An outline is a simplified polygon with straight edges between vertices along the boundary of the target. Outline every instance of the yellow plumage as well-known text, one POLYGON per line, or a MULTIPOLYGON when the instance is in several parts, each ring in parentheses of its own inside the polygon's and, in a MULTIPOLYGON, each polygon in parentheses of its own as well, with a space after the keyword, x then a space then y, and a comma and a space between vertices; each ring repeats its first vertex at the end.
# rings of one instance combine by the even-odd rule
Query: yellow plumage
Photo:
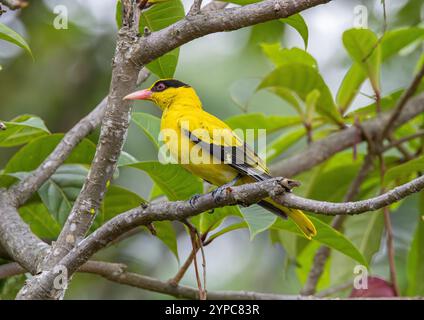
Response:
MULTIPOLYGON (((243 184, 270 178, 269 172, 264 163, 250 147, 246 146, 240 138, 236 136, 229 126, 219 119, 203 110, 201 102, 193 88, 181 82, 171 79, 164 79, 158 81, 149 89, 133 93, 126 98, 131 99, 138 99, 151 100, 163 110, 161 122, 161 131, 166 144, 170 152, 186 170, 216 186, 221 186, 239 178, 236 184, 243 184), (225 162, 221 161, 232 152, 236 155, 237 163, 231 163, 231 159, 225 162), (218 148, 219 152, 211 154, 210 150, 218 148), (222 155, 223 159, 217 159, 217 154, 222 155), (197 156, 197 161, 193 161, 193 155, 197 156)), ((259 204, 270 211, 281 216, 289 216, 309 240, 316 235, 316 230, 313 224, 302 211, 284 207, 269 198, 263 200, 259 204)))

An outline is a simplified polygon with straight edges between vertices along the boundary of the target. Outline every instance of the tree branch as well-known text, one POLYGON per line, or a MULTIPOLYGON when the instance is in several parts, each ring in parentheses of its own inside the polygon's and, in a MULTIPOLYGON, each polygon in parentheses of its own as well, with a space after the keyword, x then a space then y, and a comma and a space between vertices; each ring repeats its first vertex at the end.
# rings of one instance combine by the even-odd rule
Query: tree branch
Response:
POLYGON ((0 4, 2 4, 12 10, 22 9, 28 6, 28 1, 24 0, 0 0, 0 4))
POLYGON ((119 32, 113 64, 111 85, 104 118, 102 124, 101 132, 94 159, 90 170, 83 187, 52 250, 52 254, 45 259, 45 266, 51 267, 63 257, 77 243, 83 239, 90 226, 103 199, 108 182, 112 179, 126 136, 130 118, 131 106, 129 102, 123 99, 124 96, 135 89, 141 67, 133 63, 130 58, 138 31, 133 27, 138 16, 134 11, 138 10, 136 1, 126 0, 122 2, 124 10, 123 27, 119 32))
POLYGON ((10 197, 4 190, 0 190, 0 245, 7 253, 11 257, 34 275, 38 272, 38 266, 41 260, 47 253, 49 249, 49 246, 34 235, 31 231, 28 225, 23 222, 17 210, 13 205, 13 201, 10 197))
POLYGON ((414 193, 416 193, 424 189, 424 175, 407 183, 397 187, 379 196, 365 200, 353 202, 335 203, 306 199, 289 193, 279 196, 280 203, 291 208, 299 209, 325 215, 354 215, 369 211, 375 211, 398 201, 414 193))
POLYGON ((76 146, 100 124, 103 117, 106 106, 106 98, 99 103, 94 110, 76 124, 64 137, 61 142, 57 145, 55 149, 43 162, 40 166, 29 175, 17 184, 11 187, 9 193, 14 200, 16 206, 21 205, 27 201, 57 169, 67 158, 76 146))
POLYGON ((390 117, 387 122, 382 132, 382 138, 387 137, 395 122, 399 116, 402 110, 411 98, 416 92, 419 86, 424 75, 424 63, 421 68, 406 91, 403 93, 397 104, 395 108, 391 113, 390 117))
POLYGON ((298 1, 276 0, 266 0, 254 4, 222 10, 204 10, 193 16, 189 16, 164 29, 152 33, 147 36, 140 38, 134 52, 133 59, 140 65, 144 65, 172 50, 190 41, 215 32, 230 31, 272 20, 286 17, 315 6, 329 2, 332 0, 306 0, 298 1))
MULTIPOLYGON (((290 193, 285 193, 288 179, 276 178, 226 189, 225 193, 218 199, 210 193, 199 196, 194 203, 189 201, 177 201, 173 202, 165 201, 138 207, 115 217, 104 224, 82 241, 57 264, 67 269, 69 277, 95 253, 122 234, 140 225, 148 225, 154 221, 173 220, 180 221, 203 212, 219 207, 238 204, 249 205, 269 196, 286 206, 328 215, 343 214, 356 214, 381 208, 395 202, 404 197, 424 189, 424 175, 410 182, 396 188, 380 196, 366 200, 356 202, 338 203, 323 202, 301 198, 290 193)), ((49 293, 48 297, 57 297, 57 291, 52 285, 57 274, 52 270, 48 270, 32 278, 25 293, 18 298, 33 299, 45 298, 45 292, 49 293)))
MULTIPOLYGON (((331 251, 329 247, 323 245, 318 248, 313 259, 313 263, 310 270, 305 284, 301 291, 301 295, 311 295, 315 294, 318 282, 324 271, 325 265, 330 255, 331 251)), ((344 198, 344 202, 354 200, 357 196, 360 190, 362 184, 373 167, 373 155, 371 147, 369 146, 369 150, 364 159, 361 167, 356 177, 350 185, 348 190, 344 198)), ((347 217, 347 216, 340 215, 335 217, 332 222, 331 225, 334 229, 339 230, 342 228, 343 224, 347 217)))
MULTIPOLYGON (((270 166, 271 171, 274 176, 280 176, 291 177, 308 170, 317 165, 325 161, 337 153, 353 146, 358 143, 358 138, 362 141, 366 140, 361 131, 362 130, 370 137, 381 135, 385 125, 390 117, 390 113, 383 113, 375 118, 364 122, 360 125, 362 129, 352 126, 339 132, 333 134, 308 146, 305 150, 275 164, 270 166)), ((394 123, 394 127, 398 127, 424 112, 424 94, 421 94, 409 100, 398 116, 394 123)))

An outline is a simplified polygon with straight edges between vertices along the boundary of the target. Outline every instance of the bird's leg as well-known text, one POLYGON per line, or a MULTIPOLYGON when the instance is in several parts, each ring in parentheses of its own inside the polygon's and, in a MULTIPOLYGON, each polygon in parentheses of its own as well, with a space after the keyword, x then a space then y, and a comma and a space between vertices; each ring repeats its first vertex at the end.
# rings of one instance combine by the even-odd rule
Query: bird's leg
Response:
POLYGON ((221 194, 226 191, 226 189, 235 185, 242 176, 241 174, 238 174, 236 177, 229 182, 216 188, 216 189, 212 191, 212 195, 214 199, 215 202, 218 202, 221 194))

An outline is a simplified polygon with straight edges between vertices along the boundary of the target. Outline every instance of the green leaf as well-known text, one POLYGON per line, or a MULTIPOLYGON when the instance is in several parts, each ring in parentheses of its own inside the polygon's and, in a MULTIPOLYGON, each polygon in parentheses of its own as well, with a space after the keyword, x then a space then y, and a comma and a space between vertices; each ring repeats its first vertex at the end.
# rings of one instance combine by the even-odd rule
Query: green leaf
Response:
MULTIPOLYGON (((312 239, 326 245, 333 249, 337 250, 349 257, 355 260, 364 265, 369 266, 365 258, 353 243, 342 234, 327 224, 312 216, 308 216, 317 229, 317 235, 312 239)), ((277 219, 275 223, 270 227, 273 229, 290 231, 302 236, 302 233, 291 219, 284 220, 282 219, 277 219)))
MULTIPOLYGON (((63 134, 51 134, 53 135, 44 136, 34 140, 20 149, 8 162, 4 169, 4 173, 19 172, 27 172, 35 170, 54 149, 64 136, 63 134)), ((85 164, 90 165, 94 157, 96 145, 88 139, 84 139, 73 151, 65 162, 67 164, 85 164)))
POLYGON ((22 48, 33 58, 32 52, 31 52, 30 48, 24 38, 17 33, 16 32, 5 25, 1 23, 0 24, 0 39, 10 42, 22 48))
POLYGON ((300 34, 302 38, 304 43, 305 49, 308 47, 308 39, 309 33, 307 25, 303 17, 299 13, 279 20, 285 23, 286 23, 292 27, 300 34))
MULTIPOLYGON (((233 224, 222 229, 209 237, 209 239, 213 239, 233 230, 247 227, 251 230, 251 238, 263 231, 268 229, 275 230, 285 230, 303 237, 302 233, 296 225, 291 219, 284 220, 275 216, 259 206, 253 206, 248 208, 242 208, 241 211, 245 221, 240 223, 233 224), (245 211, 244 209, 249 209, 253 209, 245 211), (270 223, 272 219, 274 222, 270 223)), ((312 240, 328 246, 333 249, 338 251, 366 266, 368 266, 367 260, 365 258, 353 243, 342 234, 327 224, 312 216, 308 216, 317 229, 317 234, 312 240)))
POLYGON ((366 74, 360 64, 354 63, 348 71, 343 79, 341 86, 339 88, 336 99, 337 104, 339 108, 342 112, 345 112, 351 104, 358 93, 362 84, 366 79, 366 74))
MULTIPOLYGON (((296 261, 297 263, 296 273, 299 279, 302 284, 306 283, 310 272, 313 265, 314 259, 316 252, 321 245, 318 241, 309 241, 308 242, 304 249, 300 253, 297 257, 296 261)), ((327 287, 331 284, 330 274, 331 256, 327 260, 325 264, 323 273, 319 279, 316 287, 317 291, 319 291, 327 287)))
POLYGON ((419 39, 423 40, 424 32, 424 28, 414 27, 408 27, 399 29, 391 30, 385 33, 381 41, 381 57, 383 61, 389 58, 397 53, 402 49, 419 39))
MULTIPOLYGON (((3 175, 0 175, 0 186, 5 187, 9 186, 16 180, 13 178, 5 174, 20 172, 29 172, 35 170, 55 148, 59 142, 63 139, 64 135, 62 134, 52 134, 35 139, 23 147, 16 153, 13 156, 6 165, 3 172, 3 175)), ((69 157, 65 160, 65 164, 81 164, 90 165, 94 157, 96 147, 94 143, 87 139, 84 139, 72 152, 69 157)))
POLYGON ((408 181, 410 176, 413 174, 424 170, 424 156, 422 156, 417 158, 401 164, 389 169, 386 173, 384 177, 384 182, 386 186, 391 182, 397 179, 402 179, 402 181, 408 181))
POLYGON ((287 64, 296 63, 305 64, 312 67, 318 69, 318 64, 314 57, 312 56, 306 51, 295 47, 290 49, 282 48, 280 43, 274 43, 270 44, 264 43, 261 44, 262 50, 269 60, 273 62, 276 67, 279 67, 287 64))
POLYGON ((134 113, 132 116, 132 120, 145 134, 157 149, 158 148, 160 147, 158 140, 159 135, 160 131, 160 124, 161 120, 157 117, 150 114, 144 113, 134 113))
POLYGON ((295 64, 285 65, 278 68, 265 77, 265 78, 259 86, 258 89, 281 87, 289 89, 293 91, 304 101, 309 93, 314 90, 318 90, 320 92, 320 96, 317 102, 316 109, 318 113, 327 117, 339 124, 343 122, 342 118, 338 112, 330 91, 320 74, 315 68, 304 64, 294 63, 295 64))
POLYGON ((88 173, 88 169, 80 165, 62 165, 42 186, 38 191, 38 193, 42 201, 57 222, 62 226, 65 222, 80 191, 85 181, 86 176, 88 173))
POLYGON ((354 62, 356 62, 366 73, 375 91, 380 91, 380 77, 381 55, 381 48, 377 37, 370 29, 351 29, 343 32, 343 42, 346 49, 354 62))
POLYGON ((424 194, 421 192, 420 199, 420 214, 418 223, 412 242, 409 252, 407 262, 407 274, 408 282, 407 295, 412 296, 424 296, 424 256, 423 252, 424 244, 424 214, 423 216, 424 208, 424 194))
POLYGON ((241 213, 248 226, 250 233, 250 239, 253 240, 256 235, 270 228, 275 222, 277 218, 274 214, 271 213, 259 206, 255 205, 248 207, 240 208, 241 213))
POLYGON ((345 236, 352 240, 358 247, 360 251, 368 262, 370 263, 375 253, 379 251, 384 229, 384 214, 380 211, 374 213, 359 215, 348 218, 344 226, 345 232, 345 236))
POLYGON ((305 113, 305 117, 306 123, 312 124, 314 115, 315 114, 316 106, 318 100, 320 96, 320 92, 317 90, 313 90, 306 96, 305 103, 306 108, 305 113))
POLYGON ((108 187, 102 206, 101 212, 97 215, 96 220, 97 227, 99 226, 121 213, 125 212, 139 206, 144 203, 147 203, 144 199, 135 193, 124 188, 116 185, 112 185, 108 187))
POLYGON ((31 202, 19 208, 19 212, 22 218, 30 227, 32 231, 39 237, 45 239, 56 239, 59 234, 61 230, 61 225, 54 218, 49 212, 45 205, 40 202, 31 202))
POLYGON ((119 30, 122 26, 122 4, 121 0, 118 0, 116 4, 116 8, 115 15, 116 24, 119 30))
POLYGON ((297 112, 302 118, 303 116, 303 107, 304 103, 297 94, 293 91, 287 88, 283 87, 275 87, 268 89, 275 94, 283 100, 291 105, 297 112))
POLYGON ((270 115, 266 115, 262 113, 250 113, 248 114, 244 114, 236 115, 226 119, 225 121, 233 130, 238 129, 246 130, 248 129, 252 129, 256 130, 261 129, 265 129, 267 134, 270 134, 285 128, 301 124, 302 122, 300 116, 288 116, 270 115))
POLYGON ((124 151, 122 151, 120 157, 119 157, 117 166, 119 167, 126 166, 139 162, 135 157, 128 153, 124 151))
MULTIPOLYGON (((272 43, 277 41, 281 41, 283 36, 285 27, 282 23, 277 20, 272 20, 270 21, 253 25, 250 29, 250 36, 247 42, 247 49, 254 50, 260 53, 260 44, 265 43, 272 43)), ((248 52, 245 48, 243 52, 248 52)))
POLYGON ((270 238, 273 244, 280 244, 283 248, 287 254, 287 258, 291 260, 295 261, 298 254, 297 242, 298 238, 296 234, 282 230, 270 230, 270 238))
POLYGON ((226 227, 211 235, 208 239, 208 240, 212 240, 217 238, 229 232, 240 229, 246 228, 248 227, 246 222, 243 221, 238 223, 232 224, 226 227))
POLYGON ((13 276, 0 281, 0 300, 14 300, 19 291, 24 285, 27 280, 27 278, 25 274, 21 274, 19 275, 13 276))
POLYGON ((164 195, 163 191, 160 188, 157 184, 153 184, 153 185, 150 191, 149 199, 152 200, 164 195))
MULTIPOLYGON (((387 31, 380 43, 381 49, 381 60, 384 61, 391 57, 402 49, 418 39, 422 35, 423 29, 414 27, 412 28, 399 29, 387 31)), ((337 97, 337 104, 341 110, 346 111, 359 91, 361 86, 366 79, 367 74, 363 69, 360 64, 355 62, 348 71, 339 89, 337 97)))
MULTIPOLYGON (((386 96, 381 99, 381 109, 382 111, 386 111, 394 106, 402 94, 404 90, 403 89, 392 92, 391 94, 390 94, 386 96)), ((348 114, 349 116, 353 115, 364 116, 374 116, 376 113, 376 103, 372 103, 366 106, 355 110, 348 114)))
POLYGON ((344 153, 340 153, 322 165, 319 173, 310 185, 309 184, 308 192, 305 196, 312 199, 336 202, 341 202, 349 187, 351 182, 356 176, 361 165, 360 161, 353 162, 351 153, 348 152, 344 153))
POLYGON ((148 161, 144 162, 141 162, 128 166, 145 171, 167 196, 169 200, 184 200, 188 199, 195 194, 201 194, 203 191, 203 185, 201 181, 179 165, 175 164, 163 164, 153 161, 148 161))
MULTIPOLYGON (((176 22, 185 16, 184 9, 181 0, 172 0, 160 3, 157 3, 147 10, 142 10, 140 17, 140 33, 143 34, 146 26, 151 32, 160 30, 176 22)), ((177 48, 156 59, 147 65, 147 68, 161 78, 170 78, 174 75, 178 61, 179 49, 177 48)))
POLYGON ((292 130, 293 131, 283 133, 282 135, 274 140, 267 146, 266 157, 266 161, 271 161, 279 156, 305 136, 306 132, 305 128, 301 128, 292 130))
POLYGON ((43 120, 38 117, 33 116, 29 115, 22 115, 8 122, 4 122, 6 130, 0 130, 0 147, 9 147, 16 146, 27 143, 32 140, 39 137, 50 133, 43 121, 43 120))
POLYGON ((157 221, 153 223, 153 224, 156 231, 156 235, 168 248, 174 255, 179 262, 178 248, 177 241, 177 235, 173 226, 171 222, 169 221, 157 221))
MULTIPOLYGON (((96 216, 95 227, 96 228, 103 224, 117 215, 137 207, 146 202, 142 197, 120 186, 113 185, 108 188, 103 204, 101 212, 96 216)), ((158 221, 153 223, 156 232, 156 236, 165 244, 178 260, 178 254, 176 234, 171 222, 167 221, 158 221)))
POLYGON ((204 212, 201 214, 199 216, 198 228, 201 233, 205 233, 206 231, 210 231, 220 226, 224 219, 230 216, 234 216, 241 217, 240 210, 235 206, 229 206, 221 208, 217 208, 212 212, 204 212))

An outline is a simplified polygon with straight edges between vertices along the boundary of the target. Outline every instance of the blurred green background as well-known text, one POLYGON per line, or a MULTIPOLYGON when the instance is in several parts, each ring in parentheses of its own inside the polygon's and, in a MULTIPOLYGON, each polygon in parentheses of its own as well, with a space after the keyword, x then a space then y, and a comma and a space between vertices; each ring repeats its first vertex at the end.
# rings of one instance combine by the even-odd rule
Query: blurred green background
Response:
MULTIPOLYGON (((41 117, 52 132, 65 132, 98 104, 108 92, 116 32, 115 17, 115 0, 60 0, 33 1, 28 9, 17 12, 9 11, 0 17, 0 21, 20 33, 28 42, 34 55, 34 61, 19 48, 0 40, 0 64, 4 67, 0 74, 0 119, 9 120, 21 114, 32 114, 41 117), (57 30, 53 27, 54 7, 60 4, 69 9, 69 29, 57 30)), ((248 94, 242 91, 255 86, 272 66, 261 52, 259 43, 281 41, 285 47, 303 47, 302 38, 292 29, 276 21, 229 33, 214 34, 194 41, 182 47, 175 77, 195 87, 204 104, 205 109, 223 119, 241 112, 238 102, 248 94)), ((250 290, 270 292, 299 293, 300 284, 294 275, 295 265, 285 259, 287 255, 280 246, 269 246, 269 235, 263 233, 250 242, 247 229, 230 233, 207 247, 208 290, 250 290)), ((355 5, 364 4, 368 9, 370 26, 376 33, 382 30, 382 10, 380 1, 339 0, 302 12, 310 31, 308 51, 317 59, 322 74, 334 94, 351 62, 341 42, 342 33, 353 25, 355 5)), ((105 260, 128 263, 131 270, 166 280, 174 274, 179 263, 160 241, 145 232, 121 243, 117 246, 101 252, 98 256, 105 260)), ((70 299, 76 298, 129 299, 168 297, 141 290, 117 285, 95 276, 77 274, 74 278, 66 297, 70 299)), ((408 83, 414 64, 408 63, 409 59, 417 59, 416 54, 405 50, 399 58, 385 65, 383 72, 383 92, 387 93, 408 83)), ((421 18, 421 1, 387 1, 389 28, 418 23, 421 18)), ((293 113, 281 100, 262 90, 254 94, 249 101, 249 112, 286 115, 293 113)), ((125 149, 140 160, 156 159, 156 151, 139 130, 131 126, 125 149)), ((151 187, 150 179, 138 170, 126 169, 121 171, 117 183, 128 187, 146 197, 151 187)), ((180 256, 183 261, 192 247, 182 227, 178 227, 180 256)), ((148 102, 136 102, 135 110, 160 115, 159 111, 148 102)), ((414 226, 402 227, 400 222, 395 224, 399 237, 409 239, 414 226)), ((1 148, 0 153, 0 168, 4 165, 17 148, 1 148)), ((411 197, 399 210, 403 213, 395 216, 416 215, 416 208, 410 209, 408 204, 417 200, 411 197)), ((191 268, 182 283, 196 286, 191 268)), ((354 105, 360 106, 370 102, 369 98, 361 95, 354 105)), ((387 277, 387 269, 383 263, 378 273, 387 277)), ((152 75, 142 87, 147 86, 156 79, 152 75)), ((283 156, 302 148, 302 143, 283 156)), ((96 143, 97 131, 89 137, 96 143)), ((362 91, 371 94, 371 90, 366 86, 362 91)), ((191 5, 191 1, 184 1, 186 9, 191 5)))

